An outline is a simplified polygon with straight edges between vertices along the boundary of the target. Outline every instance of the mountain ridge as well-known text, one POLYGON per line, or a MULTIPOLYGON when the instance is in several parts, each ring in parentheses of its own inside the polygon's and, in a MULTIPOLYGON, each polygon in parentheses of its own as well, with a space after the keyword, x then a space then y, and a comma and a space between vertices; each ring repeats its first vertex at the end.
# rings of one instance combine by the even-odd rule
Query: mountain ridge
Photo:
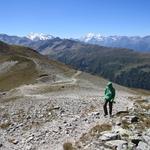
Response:
POLYGON ((104 36, 100 34, 88 33, 88 34, 80 38, 79 40, 86 43, 95 44, 103 46, 111 47, 126 48, 133 49, 137 51, 145 51, 149 52, 150 50, 150 37, 149 35, 141 37, 142 36, 120 36, 116 35, 112 36, 104 36))
MULTIPOLYGON (((116 35, 112 36, 104 36, 100 34, 98 34, 90 33, 78 39, 70 38, 70 40, 73 40, 80 42, 79 41, 91 44, 94 44, 102 46, 117 48, 125 48, 132 49, 136 51, 146 52, 150 52, 150 35, 144 36, 143 37, 139 36, 120 36, 116 35)), ((20 45, 28 46, 32 45, 33 42, 44 42, 48 40, 52 40, 59 37, 54 36, 49 34, 39 33, 34 33, 32 32, 26 36, 21 37, 19 36, 10 36, 6 34, 0 34, 0 40, 9 44, 13 44, 20 45)))

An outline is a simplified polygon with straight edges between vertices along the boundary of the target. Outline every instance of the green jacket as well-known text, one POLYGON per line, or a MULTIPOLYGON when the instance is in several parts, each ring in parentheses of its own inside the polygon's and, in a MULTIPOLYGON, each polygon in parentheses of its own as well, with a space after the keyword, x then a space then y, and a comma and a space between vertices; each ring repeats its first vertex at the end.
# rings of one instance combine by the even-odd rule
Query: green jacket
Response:
POLYGON ((105 100, 109 101, 113 101, 115 96, 115 89, 113 88, 112 83, 108 83, 105 89, 105 91, 104 96, 105 100))

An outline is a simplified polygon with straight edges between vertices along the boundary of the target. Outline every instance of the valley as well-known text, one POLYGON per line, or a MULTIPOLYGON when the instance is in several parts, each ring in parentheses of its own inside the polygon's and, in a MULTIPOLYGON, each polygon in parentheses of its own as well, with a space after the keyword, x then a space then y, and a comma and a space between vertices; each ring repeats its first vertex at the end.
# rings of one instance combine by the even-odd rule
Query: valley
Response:
POLYGON ((104 93, 104 89, 108 81, 98 76, 94 76, 84 72, 73 69, 59 62, 47 58, 28 48, 17 46, 10 46, 1 42, 1 60, 2 68, 0 73, 1 77, 0 88, 1 86, 0 99, 0 149, 5 150, 19 149, 32 150, 44 150, 48 149, 53 150, 68 150, 83 149, 87 150, 94 149, 113 149, 113 147, 122 147, 122 149, 133 148, 138 147, 144 149, 144 147, 149 148, 149 113, 149 91, 142 91, 134 89, 130 89, 116 84, 113 84, 116 90, 116 96, 113 111, 113 118, 105 118, 103 115, 103 105, 104 101, 103 97, 104 93), (18 84, 15 83, 14 76, 17 78, 18 84), (133 142, 135 140, 139 141, 137 145, 133 142), (16 75, 21 74, 21 79, 16 75), (110 135, 109 137, 105 136, 106 133, 110 135), (6 75, 10 72, 10 76, 6 75), (5 76, 7 80, 3 80, 5 76), (108 143, 112 141, 112 145, 108 143), (132 119, 136 117, 139 119, 132 119))
POLYGON ((150 84, 149 80, 150 76, 150 53, 147 51, 137 51, 130 49, 118 47, 107 47, 98 45, 90 44, 77 40, 63 39, 49 35, 39 34, 32 34, 26 37, 21 37, 4 35, 0 35, 0 39, 7 43, 12 44, 21 45, 29 47, 54 60, 59 61, 67 65, 69 65, 75 69, 90 73, 94 75, 102 76, 104 78, 112 81, 118 84, 132 88, 146 89, 149 90, 150 88, 150 84))

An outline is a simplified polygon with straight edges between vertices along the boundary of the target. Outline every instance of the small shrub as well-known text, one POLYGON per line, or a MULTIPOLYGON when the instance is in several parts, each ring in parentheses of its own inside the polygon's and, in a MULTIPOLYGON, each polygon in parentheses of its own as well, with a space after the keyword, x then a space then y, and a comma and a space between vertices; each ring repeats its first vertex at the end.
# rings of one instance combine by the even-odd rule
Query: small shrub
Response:
POLYGON ((75 150, 72 145, 73 144, 68 142, 63 144, 63 149, 66 150, 75 150))
POLYGON ((143 118, 141 119, 144 126, 145 127, 150 128, 150 118, 148 117, 143 118))
POLYGON ((2 129, 6 129, 12 124, 10 122, 6 122, 1 124, 0 123, 0 128, 2 129))
POLYGON ((90 130, 90 134, 91 136, 95 136, 95 135, 100 133, 101 132, 109 130, 113 129, 112 128, 112 126, 110 124, 104 123, 105 124, 97 125, 90 130))
POLYGON ((129 129, 130 127, 130 122, 129 124, 126 120, 122 120, 122 125, 121 125, 123 129, 129 129))

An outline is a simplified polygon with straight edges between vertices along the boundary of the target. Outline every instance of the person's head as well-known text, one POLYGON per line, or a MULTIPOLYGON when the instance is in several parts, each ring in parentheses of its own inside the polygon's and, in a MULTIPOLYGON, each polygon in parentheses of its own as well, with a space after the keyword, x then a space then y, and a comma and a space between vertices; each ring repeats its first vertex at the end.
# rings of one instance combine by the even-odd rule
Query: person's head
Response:
POLYGON ((112 82, 108 82, 107 85, 108 87, 112 87, 112 82))

